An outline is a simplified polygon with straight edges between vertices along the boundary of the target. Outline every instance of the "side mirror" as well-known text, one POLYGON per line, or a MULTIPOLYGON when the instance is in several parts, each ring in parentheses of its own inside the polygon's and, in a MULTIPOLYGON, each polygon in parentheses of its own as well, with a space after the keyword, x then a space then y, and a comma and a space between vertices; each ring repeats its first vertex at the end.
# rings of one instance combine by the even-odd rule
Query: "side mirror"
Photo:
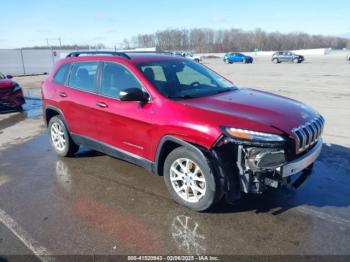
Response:
POLYGON ((7 75, 6 78, 8 79, 12 79, 14 77, 11 75, 7 75))
POLYGON ((149 95, 143 91, 139 88, 128 88, 121 91, 120 92, 120 100, 123 101, 139 101, 145 103, 149 100, 149 95))

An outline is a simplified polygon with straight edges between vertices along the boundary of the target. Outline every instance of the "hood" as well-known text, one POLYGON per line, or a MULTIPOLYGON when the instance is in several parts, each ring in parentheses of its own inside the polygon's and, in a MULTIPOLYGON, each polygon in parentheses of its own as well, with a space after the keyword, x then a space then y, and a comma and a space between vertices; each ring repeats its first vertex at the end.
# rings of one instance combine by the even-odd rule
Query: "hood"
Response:
MULTIPOLYGON (((295 128, 316 117, 318 113, 309 107, 302 103, 288 98, 252 89, 239 89, 234 91, 222 93, 217 95, 192 99, 181 100, 186 105, 221 114, 229 115, 235 118, 247 120, 260 125, 266 125, 275 129, 277 129, 291 135, 291 129, 295 128)), ((240 126, 230 126, 240 128, 240 126)))
POLYGON ((9 79, 0 79, 0 88, 6 88, 15 86, 17 83, 9 79))

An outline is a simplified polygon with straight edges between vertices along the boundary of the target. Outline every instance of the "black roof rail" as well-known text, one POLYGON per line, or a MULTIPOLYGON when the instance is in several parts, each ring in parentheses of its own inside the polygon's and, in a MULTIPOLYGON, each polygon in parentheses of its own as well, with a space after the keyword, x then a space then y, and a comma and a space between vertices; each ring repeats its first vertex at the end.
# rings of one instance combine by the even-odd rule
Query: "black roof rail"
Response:
POLYGON ((132 59, 127 54, 123 52, 109 51, 75 51, 70 53, 66 56, 67 58, 72 57, 78 57, 81 55, 105 55, 118 56, 123 57, 127 59, 132 59))

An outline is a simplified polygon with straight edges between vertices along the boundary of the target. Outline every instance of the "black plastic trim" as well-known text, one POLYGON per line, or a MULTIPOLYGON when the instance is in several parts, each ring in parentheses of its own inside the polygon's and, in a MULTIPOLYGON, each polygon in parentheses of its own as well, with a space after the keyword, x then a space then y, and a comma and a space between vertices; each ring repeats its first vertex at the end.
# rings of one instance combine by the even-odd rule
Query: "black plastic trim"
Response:
POLYGON ((67 58, 74 57, 78 57, 83 54, 84 55, 107 55, 118 56, 123 57, 127 59, 130 59, 130 56, 123 52, 107 51, 75 51, 70 53, 66 56, 67 58))
POLYGON ((123 160, 134 164, 142 167, 146 169, 151 172, 152 172, 154 164, 153 162, 144 158, 129 152, 110 145, 96 140, 92 138, 77 134, 71 133, 71 136, 73 140, 76 144, 83 145, 95 150, 106 154, 123 160))
POLYGON ((159 174, 159 161, 163 147, 165 143, 170 141, 178 144, 181 146, 183 146, 190 150, 192 150, 199 154, 199 155, 205 159, 206 159, 202 151, 198 148, 190 143, 175 137, 171 135, 165 135, 160 141, 157 148, 155 161, 153 173, 158 174, 156 175, 161 175, 163 174, 159 174))
MULTIPOLYGON (((60 109, 56 107, 51 105, 48 105, 44 108, 43 117, 45 121, 47 127, 48 123, 46 120, 46 113, 47 109, 50 109, 55 111, 62 117, 64 122, 65 122, 67 129, 68 127, 68 125, 65 119, 64 114, 60 109)), ((68 131, 69 133, 69 130, 68 131)))

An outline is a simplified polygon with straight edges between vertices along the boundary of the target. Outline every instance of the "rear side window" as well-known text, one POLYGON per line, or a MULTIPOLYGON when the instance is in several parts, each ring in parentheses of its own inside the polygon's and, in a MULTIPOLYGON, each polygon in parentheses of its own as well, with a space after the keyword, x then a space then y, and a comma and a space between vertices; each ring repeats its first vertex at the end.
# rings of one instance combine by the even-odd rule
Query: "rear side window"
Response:
POLYGON ((69 67, 69 64, 63 64, 57 71, 53 78, 53 81, 59 84, 64 85, 65 83, 65 82, 69 67))
POLYGON ((70 74, 68 85, 71 87, 79 89, 84 91, 93 92, 95 91, 95 88, 96 76, 99 62, 78 62, 73 64, 72 63, 70 74))
POLYGON ((101 95, 107 96, 113 98, 119 98, 121 91, 128 88, 138 88, 142 89, 142 87, 138 80, 134 76, 130 71, 123 66, 118 64, 109 62, 105 62, 103 68, 102 74, 101 89, 100 91, 101 95))

